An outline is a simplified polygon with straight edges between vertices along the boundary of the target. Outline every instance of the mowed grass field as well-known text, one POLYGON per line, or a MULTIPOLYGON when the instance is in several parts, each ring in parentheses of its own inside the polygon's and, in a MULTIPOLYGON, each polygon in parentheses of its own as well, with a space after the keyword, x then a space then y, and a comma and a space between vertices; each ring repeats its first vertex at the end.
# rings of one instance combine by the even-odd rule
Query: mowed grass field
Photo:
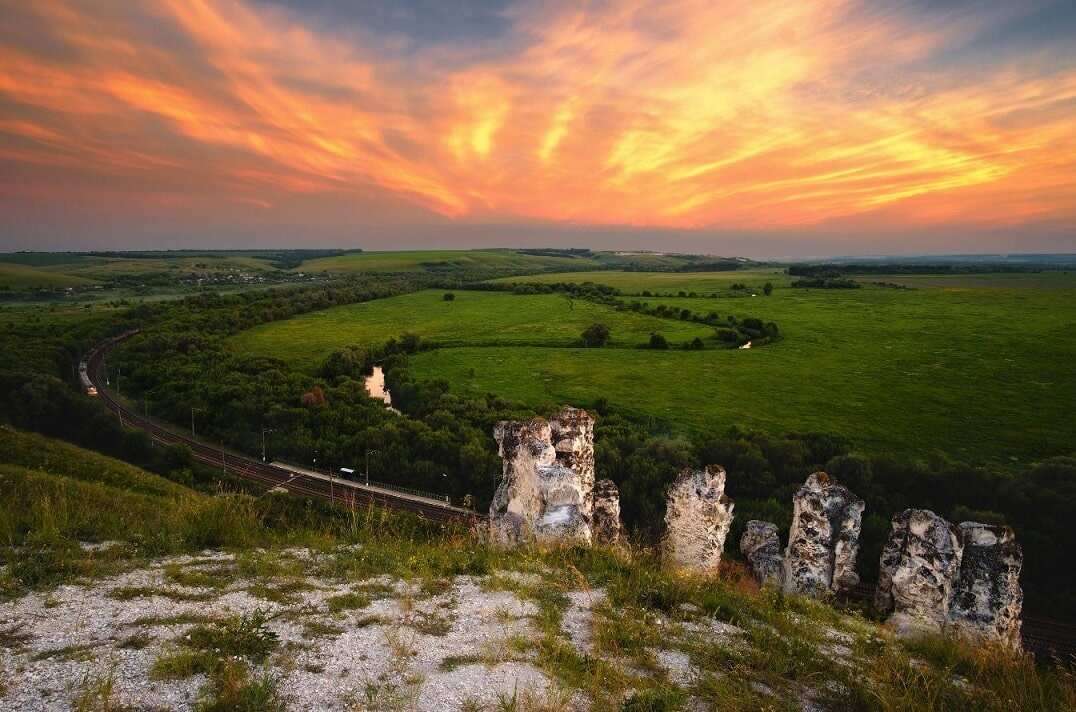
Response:
POLYGON ((521 295, 495 292, 457 291, 455 301, 444 301, 444 291, 428 290, 392 298, 336 307, 258 326, 232 337, 231 346, 246 353, 283 358, 313 371, 333 349, 352 344, 378 344, 408 331, 445 346, 490 348, 500 346, 515 349, 532 346, 536 360, 544 358, 543 353, 550 348, 575 346, 586 326, 599 322, 611 327, 612 337, 608 349, 632 348, 647 341, 651 332, 661 332, 671 343, 689 342, 697 336, 715 343, 711 327, 616 310, 580 299, 571 304, 559 294, 521 295))

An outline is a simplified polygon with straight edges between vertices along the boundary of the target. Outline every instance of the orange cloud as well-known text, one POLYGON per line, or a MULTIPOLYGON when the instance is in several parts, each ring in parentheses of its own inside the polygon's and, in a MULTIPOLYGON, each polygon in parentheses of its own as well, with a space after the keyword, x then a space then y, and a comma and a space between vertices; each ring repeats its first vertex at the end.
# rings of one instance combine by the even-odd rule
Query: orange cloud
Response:
POLYGON ((0 40, 0 157, 7 173, 45 181, 52 170, 116 180, 115 200, 146 192, 218 196, 220 203, 251 205, 269 211, 290 196, 317 195, 340 201, 382 194, 400 205, 460 221, 529 220, 690 228, 781 228, 876 216, 889 224, 971 226, 1076 221, 1076 58, 1045 54, 969 68, 936 60, 939 50, 978 33, 985 19, 955 17, 927 28, 898 13, 879 14, 852 0, 760 0, 750 3, 622 1, 590 6, 521 3, 509 13, 515 50, 485 53, 438 45, 406 56, 385 45, 307 25, 299 15, 236 0, 160 0, 93 8, 73 0, 10 6, 32 31, 0 40))

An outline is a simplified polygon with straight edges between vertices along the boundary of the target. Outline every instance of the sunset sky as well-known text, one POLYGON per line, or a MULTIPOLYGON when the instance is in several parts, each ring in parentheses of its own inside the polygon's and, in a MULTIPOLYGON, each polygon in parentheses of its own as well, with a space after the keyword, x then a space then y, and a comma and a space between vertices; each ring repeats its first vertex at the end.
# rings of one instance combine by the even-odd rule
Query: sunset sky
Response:
POLYGON ((361 246, 369 249, 541 245, 666 249, 757 256, 930 252, 1076 251, 1076 3, 1062 2, 755 0, 748 2, 516 2, 456 0, 333 3, 328 0, 0 0, 0 249, 361 246))

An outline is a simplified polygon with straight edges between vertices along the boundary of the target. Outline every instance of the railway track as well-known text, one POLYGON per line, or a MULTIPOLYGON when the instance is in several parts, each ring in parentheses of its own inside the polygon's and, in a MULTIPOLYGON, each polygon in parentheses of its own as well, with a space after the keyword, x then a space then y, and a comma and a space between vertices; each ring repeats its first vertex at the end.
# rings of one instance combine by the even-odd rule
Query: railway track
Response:
POLYGON ((351 506, 374 504, 396 510, 409 512, 428 520, 440 522, 473 521, 479 517, 474 511, 454 506, 447 502, 415 494, 399 492, 380 486, 367 485, 292 466, 283 467, 248 457, 175 431, 126 407, 108 388, 103 377, 104 357, 110 348, 137 332, 128 332, 95 347, 86 358, 86 374, 102 403, 117 415, 123 425, 143 430, 155 442, 166 445, 185 445, 196 460, 247 480, 272 488, 281 487, 290 492, 351 506))

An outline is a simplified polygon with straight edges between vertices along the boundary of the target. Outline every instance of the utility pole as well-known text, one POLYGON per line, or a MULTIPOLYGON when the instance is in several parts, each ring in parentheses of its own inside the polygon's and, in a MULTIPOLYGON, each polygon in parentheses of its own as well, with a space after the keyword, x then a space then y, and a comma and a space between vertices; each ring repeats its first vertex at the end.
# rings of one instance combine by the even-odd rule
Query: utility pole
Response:
POLYGON ((365 463, 365 474, 366 484, 368 487, 370 483, 369 470, 369 458, 371 454, 380 454, 378 450, 367 450, 365 456, 366 454, 365 463))
POLYGON ((262 439, 262 461, 267 462, 266 435, 266 433, 270 433, 274 432, 274 429, 262 427, 261 431, 262 439))

